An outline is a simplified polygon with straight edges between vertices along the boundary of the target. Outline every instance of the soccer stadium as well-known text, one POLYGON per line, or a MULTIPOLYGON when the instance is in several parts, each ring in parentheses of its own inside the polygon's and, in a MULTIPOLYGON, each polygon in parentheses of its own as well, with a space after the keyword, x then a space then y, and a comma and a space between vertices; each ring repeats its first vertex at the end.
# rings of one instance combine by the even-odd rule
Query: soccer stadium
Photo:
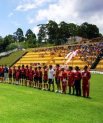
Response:
POLYGON ((93 0, 89 0, 92 1, 87 4, 86 0, 84 3, 80 0, 73 0, 73 3, 68 0, 49 0, 51 1, 43 0, 38 1, 34 0, 26 1, 28 0, 19 1, 19 3, 6 0, 3 3, 1 0, 0 4, 5 5, 1 10, 3 13, 0 12, 3 16, 2 20, 5 20, 7 12, 8 14, 8 19, 8 24, 5 24, 5 21, 1 22, 0 39, 0 106, 1 107, 0 114, 0 123, 103 123, 103 88, 102 90, 103 82, 103 29, 100 25, 102 23, 98 21, 100 10, 95 8, 99 8, 103 4, 102 0, 94 1, 94 5, 92 5, 93 0), (95 14, 95 23, 94 23, 92 15, 89 13, 90 18, 88 20, 86 17, 89 11, 95 14), (86 9, 85 17, 83 16, 83 24, 79 17, 83 15, 77 15, 85 11, 84 9, 86 9), (30 16, 32 16, 33 10, 36 14, 34 19, 30 20, 30 16), (34 29, 29 24, 37 25, 38 31, 34 29), (75 15, 67 14, 66 15, 66 11, 73 11, 75 15), (75 5, 83 5, 80 9, 75 5), (38 22, 44 18, 48 20, 38 22), (8 13, 11 8, 14 12, 8 13), (71 16, 75 21, 69 20, 71 16), (17 19, 20 24, 15 21, 13 19, 17 19), (28 26, 26 22, 26 16, 28 21, 28 26), (78 20, 75 20, 74 17, 78 17, 78 20), (56 13, 56 17, 51 15, 56 13), (61 17, 59 17, 59 12, 60 10, 61 17), (45 7, 41 12, 41 8, 45 7), (64 19, 67 15, 68 19, 64 19), (9 21, 12 20, 12 25, 9 21), (63 9, 64 8, 61 13, 61 8, 63 9), (49 6, 48 10, 46 7, 49 6), (49 16, 46 18, 47 14, 49 16), (1 26, 4 25, 4 28, 1 26), (9 30, 6 28, 9 27, 9 30), (67 5, 65 4, 67 1, 67 5), (21 11, 21 15, 19 14, 21 11), (11 3, 12 7, 10 5, 11 3))

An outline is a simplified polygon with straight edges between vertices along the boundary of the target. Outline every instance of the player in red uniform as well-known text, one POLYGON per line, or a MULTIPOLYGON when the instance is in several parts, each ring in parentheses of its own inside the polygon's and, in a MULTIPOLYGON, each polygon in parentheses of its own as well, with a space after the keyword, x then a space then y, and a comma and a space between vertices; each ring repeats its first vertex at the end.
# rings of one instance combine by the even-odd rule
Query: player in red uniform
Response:
POLYGON ((62 70, 61 76, 62 88, 62 93, 66 94, 67 84, 67 74, 64 70, 64 68, 62 68, 61 72, 62 70))
POLYGON ((55 80, 57 87, 56 93, 57 92, 61 92, 60 77, 60 74, 61 72, 59 64, 57 66, 56 64, 55 75, 55 80))
POLYGON ((25 82, 25 86, 29 85, 28 84, 29 76, 29 69, 27 64, 25 71, 25 80, 26 78, 25 82))
POLYGON ((3 65, 1 66, 0 67, 0 79, 2 83, 4 79, 4 69, 3 65))
POLYGON ((33 79, 34 71, 32 70, 32 66, 30 66, 29 73, 29 86, 31 87, 33 83, 33 79))
POLYGON ((1 64, 0 66, 0 82, 2 82, 2 77, 1 68, 1 64))
POLYGON ((44 66, 43 73, 43 78, 44 86, 44 90, 48 90, 48 82, 47 84, 48 80, 48 71, 47 66, 44 66))
POLYGON ((12 69, 13 75, 13 79, 12 83, 14 84, 16 80, 16 69, 14 65, 13 67, 13 71, 12 69))
POLYGON ((81 76, 82 78, 80 70, 78 66, 76 66, 75 69, 76 71, 74 75, 74 81, 75 79, 74 83, 76 92, 76 96, 81 96, 81 76))
POLYGON ((21 75, 21 85, 23 86, 25 79, 25 67, 26 66, 22 65, 21 72, 20 77, 21 75))
POLYGON ((12 82, 12 69, 13 68, 9 67, 9 72, 8 70, 9 76, 9 84, 13 83, 12 82))
POLYGON ((42 89, 42 72, 41 67, 38 67, 38 81, 39 83, 38 88, 41 89, 42 89))
POLYGON ((21 72, 20 67, 19 65, 16 71, 16 83, 14 84, 18 85, 20 81, 20 74, 21 72))
POLYGON ((83 93, 83 97, 87 97, 88 98, 89 97, 90 83, 91 74, 88 70, 88 66, 86 66, 85 65, 84 70, 82 73, 82 87, 83 93))
POLYGON ((34 71, 34 87, 38 88, 38 73, 37 66, 34 71))
POLYGON ((69 92, 69 94, 71 94, 71 88, 73 92, 72 93, 73 95, 74 93, 74 77, 73 66, 72 68, 70 65, 69 70, 67 74, 68 80, 69 92))

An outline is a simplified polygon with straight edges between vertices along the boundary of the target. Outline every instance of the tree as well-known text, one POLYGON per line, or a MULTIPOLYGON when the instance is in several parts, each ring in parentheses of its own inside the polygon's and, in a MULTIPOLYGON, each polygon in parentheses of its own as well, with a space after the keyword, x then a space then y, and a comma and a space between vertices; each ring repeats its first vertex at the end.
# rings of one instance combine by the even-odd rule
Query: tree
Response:
POLYGON ((99 30, 97 26, 92 24, 89 24, 88 27, 88 38, 90 39, 94 38, 99 37, 99 30))
POLYGON ((49 43, 53 44, 57 44, 58 36, 58 24, 54 21, 50 20, 46 26, 47 30, 48 40, 49 43))
POLYGON ((11 43, 8 36, 6 36, 3 40, 3 44, 2 45, 4 50, 5 50, 7 46, 11 43))
POLYGON ((25 41, 24 40, 23 30, 20 28, 18 28, 16 32, 14 34, 15 38, 16 36, 17 41, 21 42, 25 41))
POLYGON ((64 43, 66 43, 68 38, 70 37, 70 33, 68 28, 68 24, 66 22, 62 21, 59 25, 59 34, 58 38, 59 38, 61 44, 64 43))
POLYGON ((28 29, 25 35, 26 39, 26 42, 28 42, 28 44, 31 48, 32 47, 36 44, 36 36, 32 31, 31 29, 28 29))
POLYGON ((78 25, 77 25, 73 23, 69 23, 68 26, 68 30, 71 36, 75 36, 73 37, 77 36, 78 32, 78 25))
POLYGON ((4 51, 3 50, 3 39, 4 38, 0 37, 0 52, 4 51))
POLYGON ((5 39, 8 40, 9 44, 12 43, 16 42, 15 41, 13 35, 10 35, 10 34, 6 36, 5 39))
POLYGON ((78 35, 84 38, 85 38, 89 37, 87 35, 87 29, 88 23, 86 22, 84 23, 83 24, 79 26, 78 33, 78 35))
POLYGON ((100 36, 99 30, 97 26, 92 24, 89 24, 87 22, 83 23, 83 24, 79 26, 78 35, 82 37, 90 39, 95 38, 100 36))
POLYGON ((47 39, 47 31, 46 24, 41 24, 37 25, 39 26, 39 33, 37 34, 38 36, 38 43, 41 44, 44 40, 46 43, 47 39))
POLYGON ((36 38, 36 36, 32 31, 31 29, 28 29, 25 35, 26 38, 29 39, 32 37, 32 38, 36 38))

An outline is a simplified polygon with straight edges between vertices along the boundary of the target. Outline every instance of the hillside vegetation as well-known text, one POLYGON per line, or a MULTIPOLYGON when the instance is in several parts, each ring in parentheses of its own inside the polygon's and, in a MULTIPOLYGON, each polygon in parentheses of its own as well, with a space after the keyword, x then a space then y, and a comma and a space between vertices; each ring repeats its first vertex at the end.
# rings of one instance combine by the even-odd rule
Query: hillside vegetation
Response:
POLYGON ((10 54, 10 55, 0 58, 0 65, 4 65, 7 64, 5 65, 10 66, 22 56, 26 51, 18 51, 16 52, 10 54))

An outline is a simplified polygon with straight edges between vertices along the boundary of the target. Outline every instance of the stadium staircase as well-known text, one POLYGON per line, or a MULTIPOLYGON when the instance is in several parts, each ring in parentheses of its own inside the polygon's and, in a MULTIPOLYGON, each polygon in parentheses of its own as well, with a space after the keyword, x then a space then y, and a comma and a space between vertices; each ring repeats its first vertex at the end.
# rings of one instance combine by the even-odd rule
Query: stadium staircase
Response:
POLYGON ((97 57, 94 63, 92 64, 91 69, 103 70, 103 52, 101 52, 97 57))
POLYGON ((103 70, 103 60, 102 58, 96 67, 96 70, 103 70))

